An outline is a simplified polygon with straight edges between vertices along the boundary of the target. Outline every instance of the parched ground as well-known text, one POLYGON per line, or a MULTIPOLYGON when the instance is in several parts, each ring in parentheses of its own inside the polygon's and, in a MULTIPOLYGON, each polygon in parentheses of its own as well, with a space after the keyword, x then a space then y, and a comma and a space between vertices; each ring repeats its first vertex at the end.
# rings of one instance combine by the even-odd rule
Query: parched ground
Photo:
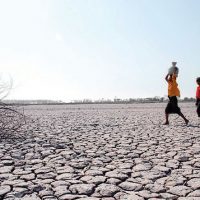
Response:
POLYGON ((184 114, 189 118, 190 122, 189 126, 185 126, 181 118, 176 115, 170 116, 171 124, 167 126, 161 125, 164 121, 164 109, 166 104, 138 104, 116 105, 77 105, 55 106, 25 106, 25 112, 27 119, 27 124, 19 133, 15 133, 12 138, 1 139, 0 144, 0 199, 11 200, 15 199, 30 200, 54 200, 58 199, 63 200, 150 200, 163 199, 200 200, 200 126, 195 111, 194 104, 185 103, 180 105, 184 114))

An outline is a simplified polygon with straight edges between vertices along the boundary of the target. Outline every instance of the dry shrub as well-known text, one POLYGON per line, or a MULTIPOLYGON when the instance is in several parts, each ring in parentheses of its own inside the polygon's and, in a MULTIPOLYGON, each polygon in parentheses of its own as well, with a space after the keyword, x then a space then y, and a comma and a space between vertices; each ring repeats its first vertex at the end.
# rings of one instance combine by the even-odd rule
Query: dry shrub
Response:
POLYGON ((4 138, 8 138, 13 136, 25 123, 25 118, 24 111, 20 106, 12 105, 7 104, 3 102, 3 99, 8 96, 12 87, 12 79, 6 82, 1 79, 1 76, 0 79, 0 139, 4 138))

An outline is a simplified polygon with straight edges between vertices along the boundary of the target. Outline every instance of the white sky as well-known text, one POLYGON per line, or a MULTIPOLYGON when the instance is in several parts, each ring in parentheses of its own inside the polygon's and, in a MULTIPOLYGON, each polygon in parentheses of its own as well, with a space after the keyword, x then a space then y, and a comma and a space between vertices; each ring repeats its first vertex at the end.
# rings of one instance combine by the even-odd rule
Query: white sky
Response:
POLYGON ((200 75, 200 61, 199 57, 200 47, 200 16, 199 12, 200 2, 183 0, 170 0, 166 1, 150 0, 77 0, 5 0, 0 0, 0 73, 4 76, 10 75, 15 85, 7 99, 48 99, 68 101, 87 98, 92 99, 108 98, 113 99, 114 97, 127 98, 162 96, 167 95, 167 86, 164 80, 165 75, 173 60, 177 61, 180 68, 180 76, 178 80, 182 97, 189 96, 195 96, 195 78, 200 75))

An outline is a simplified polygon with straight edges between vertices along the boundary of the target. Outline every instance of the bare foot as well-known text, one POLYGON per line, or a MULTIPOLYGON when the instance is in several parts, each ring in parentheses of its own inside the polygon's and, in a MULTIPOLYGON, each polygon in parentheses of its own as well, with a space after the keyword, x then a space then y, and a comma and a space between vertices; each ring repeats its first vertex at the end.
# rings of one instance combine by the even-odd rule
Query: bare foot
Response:
POLYGON ((190 120, 185 120, 186 125, 188 125, 189 121, 190 120))
POLYGON ((166 122, 162 125, 169 125, 169 122, 166 122))

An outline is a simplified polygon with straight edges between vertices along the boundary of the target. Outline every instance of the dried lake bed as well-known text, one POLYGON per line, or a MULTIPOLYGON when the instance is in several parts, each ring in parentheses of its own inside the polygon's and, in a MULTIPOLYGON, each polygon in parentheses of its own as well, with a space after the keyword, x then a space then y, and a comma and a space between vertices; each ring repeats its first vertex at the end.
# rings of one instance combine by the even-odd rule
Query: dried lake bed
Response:
POLYGON ((152 104, 113 104, 85 105, 25 106, 26 124, 20 131, 0 141, 0 199, 12 200, 14 199, 31 200, 78 200, 150 200, 163 199, 200 200, 200 121, 196 115, 194 103, 179 103, 182 111, 190 121, 189 125, 185 126, 183 120, 176 115, 169 116, 171 122, 169 126, 162 125, 164 118, 165 103, 152 104))

